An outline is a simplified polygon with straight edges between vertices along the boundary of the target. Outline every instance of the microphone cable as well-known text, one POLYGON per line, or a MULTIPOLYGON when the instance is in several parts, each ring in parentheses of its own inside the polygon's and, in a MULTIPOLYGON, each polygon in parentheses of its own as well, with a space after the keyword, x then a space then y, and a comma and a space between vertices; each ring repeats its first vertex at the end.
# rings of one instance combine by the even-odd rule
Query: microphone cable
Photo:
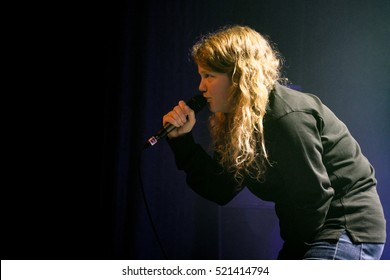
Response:
POLYGON ((143 147, 138 157, 138 165, 137 170, 138 168, 138 174, 141 192, 145 207, 147 213, 148 219, 152 228, 155 238, 161 251, 163 255, 166 260, 169 260, 168 256, 161 241, 154 223, 153 220, 149 206, 147 200, 145 189, 143 184, 141 167, 142 163, 142 156, 143 152, 146 148, 147 147, 143 147))
MULTIPOLYGON (((154 233, 156 239, 163 255, 168 261, 168 257, 160 239, 156 228, 153 221, 149 205, 148 206, 147 200, 146 193, 143 185, 141 168, 142 162, 142 152, 146 149, 154 145, 162 139, 167 136, 167 134, 175 128, 172 124, 168 123, 162 128, 145 143, 139 155, 138 162, 138 175, 140 183, 140 187, 144 203, 150 223, 154 233)), ((187 101, 187 105, 197 113, 205 107, 207 103, 207 99, 201 94, 195 94, 191 99, 187 101)))

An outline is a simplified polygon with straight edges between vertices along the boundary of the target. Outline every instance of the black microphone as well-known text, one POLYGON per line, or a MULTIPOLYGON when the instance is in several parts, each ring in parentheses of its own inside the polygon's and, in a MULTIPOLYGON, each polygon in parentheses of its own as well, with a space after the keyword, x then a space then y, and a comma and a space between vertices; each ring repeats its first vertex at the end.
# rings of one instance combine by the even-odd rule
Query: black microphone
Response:
MULTIPOLYGON (((169 123, 166 123, 157 133, 150 138, 148 140, 144 145, 144 149, 154 145, 163 138, 170 132, 177 127, 169 123)), ((204 95, 198 94, 194 96, 186 103, 195 113, 197 113, 202 110, 205 106, 207 102, 207 99, 202 96, 204 95)))

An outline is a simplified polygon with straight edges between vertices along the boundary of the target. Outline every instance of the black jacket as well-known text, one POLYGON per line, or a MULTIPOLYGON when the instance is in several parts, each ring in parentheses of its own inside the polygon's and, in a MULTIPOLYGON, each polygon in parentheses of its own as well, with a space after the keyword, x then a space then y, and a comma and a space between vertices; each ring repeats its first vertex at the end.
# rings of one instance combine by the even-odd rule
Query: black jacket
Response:
MULTIPOLYGON (((249 178, 245 179, 244 184, 254 194, 264 200, 275 202, 276 213, 280 221, 281 236, 286 243, 300 245, 317 240, 330 239, 337 240, 344 230, 348 232, 354 242, 363 242, 384 243, 386 238, 384 213, 376 189, 376 181, 373 168, 361 151, 359 146, 346 127, 316 96, 295 91, 277 83, 275 89, 270 93, 269 102, 264 122, 264 132, 269 159, 272 166, 268 169, 265 182, 259 182, 249 178)), ((221 168, 217 161, 206 153, 201 146, 195 143, 191 133, 182 137, 172 139, 168 141, 174 153, 178 168, 186 172, 188 185, 200 195, 221 205, 228 203, 242 188, 234 181, 233 176, 221 168)))

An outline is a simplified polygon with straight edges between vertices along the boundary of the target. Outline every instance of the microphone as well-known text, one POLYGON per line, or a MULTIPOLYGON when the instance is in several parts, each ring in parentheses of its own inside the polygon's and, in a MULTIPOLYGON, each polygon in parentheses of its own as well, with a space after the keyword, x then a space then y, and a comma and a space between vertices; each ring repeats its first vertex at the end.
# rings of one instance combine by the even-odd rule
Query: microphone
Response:
MULTIPOLYGON (((144 149, 154 145, 168 134, 174 129, 176 128, 175 126, 169 123, 166 123, 157 133, 150 138, 148 140, 144 145, 144 149)), ((185 103, 196 113, 197 113, 202 110, 205 106, 207 102, 207 99, 203 97, 204 96, 200 94, 196 94, 189 100, 185 103)))

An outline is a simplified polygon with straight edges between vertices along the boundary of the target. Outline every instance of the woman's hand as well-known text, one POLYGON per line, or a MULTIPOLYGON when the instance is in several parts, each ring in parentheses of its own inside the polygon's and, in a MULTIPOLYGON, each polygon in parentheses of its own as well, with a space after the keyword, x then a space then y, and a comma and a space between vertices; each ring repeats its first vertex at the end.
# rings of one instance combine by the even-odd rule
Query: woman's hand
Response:
POLYGON ((178 105, 174 107, 172 111, 163 116, 163 126, 167 123, 173 124, 176 128, 170 132, 167 136, 169 138, 174 138, 179 137, 185 134, 190 132, 194 126, 196 122, 195 113, 189 106, 187 106, 185 102, 181 100, 178 105))

